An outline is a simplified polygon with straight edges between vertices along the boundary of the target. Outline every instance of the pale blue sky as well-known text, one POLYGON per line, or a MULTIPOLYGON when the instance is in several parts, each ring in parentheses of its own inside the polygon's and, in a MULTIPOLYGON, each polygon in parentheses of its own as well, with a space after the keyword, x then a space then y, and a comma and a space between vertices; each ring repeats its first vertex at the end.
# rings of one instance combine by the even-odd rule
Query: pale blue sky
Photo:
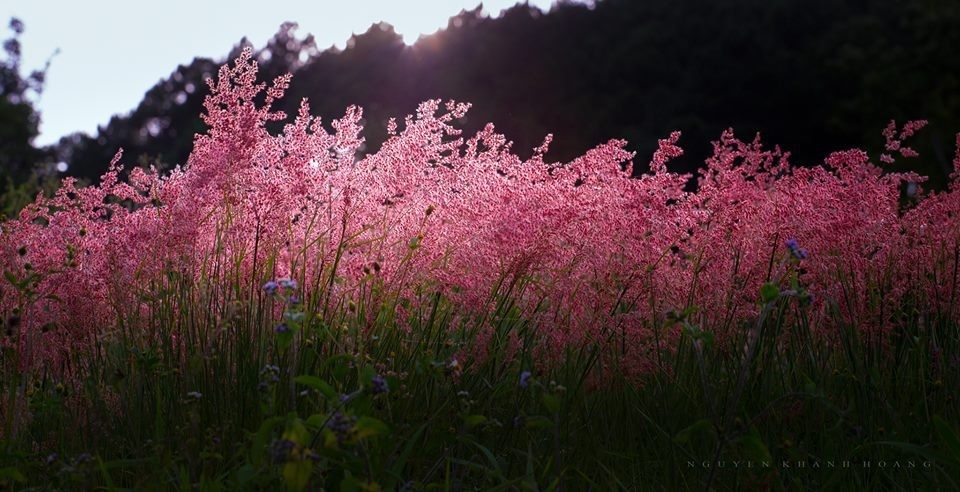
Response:
MULTIPOLYGON (((320 49, 334 45, 342 48, 352 33, 363 33, 373 22, 384 21, 392 24, 408 43, 412 43, 422 34, 434 32, 462 10, 475 8, 481 0, 321 0, 303 1, 281 0, 254 2, 215 0, 177 0, 155 1, 119 0, 0 0, 1 40, 13 33, 5 28, 12 15, 25 22, 26 31, 22 37, 24 74, 41 67, 49 56, 59 48, 60 52, 53 60, 48 74, 46 87, 38 106, 42 114, 41 134, 34 144, 43 145, 57 141, 61 136, 77 131, 92 134, 113 115, 126 113, 134 108, 147 90, 181 64, 189 63, 196 55, 220 59, 245 35, 257 48, 262 47, 285 20, 299 23, 298 35, 314 34, 320 49)), ((483 2, 485 12, 495 16, 519 0, 487 0, 483 2)), ((529 4, 547 10, 554 0, 529 0, 529 4)))

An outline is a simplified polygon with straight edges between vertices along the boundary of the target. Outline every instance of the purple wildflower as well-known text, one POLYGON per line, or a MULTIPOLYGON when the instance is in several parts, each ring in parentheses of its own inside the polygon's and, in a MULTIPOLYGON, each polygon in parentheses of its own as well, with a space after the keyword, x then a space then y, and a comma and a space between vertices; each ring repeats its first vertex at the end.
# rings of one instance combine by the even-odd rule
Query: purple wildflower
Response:
POLYGON ((349 437, 353 431, 353 427, 357 420, 356 416, 347 416, 339 412, 335 412, 327 422, 326 427, 332 431, 335 435, 339 444, 343 444, 349 437))
POLYGON ((800 248, 798 241, 793 238, 791 238, 786 241, 786 245, 789 250, 793 256, 799 259, 806 259, 809 255, 807 250, 803 248, 800 248))
POLYGON ((522 371, 519 378, 519 386, 525 389, 529 386, 529 382, 532 376, 531 371, 522 371))
POLYGON ((296 445, 293 441, 286 439, 274 439, 268 446, 268 451, 274 463, 279 464, 283 464, 288 462, 291 454, 296 445))
POLYGON ((275 294, 279 286, 277 282, 272 281, 268 281, 263 285, 263 289, 266 294, 271 296, 275 294))
POLYGON ((274 328, 275 332, 280 333, 286 333, 290 331, 290 328, 285 323, 281 323, 274 328))
POLYGON ((382 376, 376 375, 371 380, 371 388, 372 394, 376 395, 385 393, 389 391, 389 387, 387 382, 382 376))

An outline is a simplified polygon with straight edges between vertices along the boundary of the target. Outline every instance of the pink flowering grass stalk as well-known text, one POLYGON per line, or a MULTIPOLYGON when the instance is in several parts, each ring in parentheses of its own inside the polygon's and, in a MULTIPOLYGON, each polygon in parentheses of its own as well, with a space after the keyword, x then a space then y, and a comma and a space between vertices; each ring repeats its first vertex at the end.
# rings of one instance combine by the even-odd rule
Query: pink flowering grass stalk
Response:
MULTIPOLYGON (((924 180, 913 173, 884 173, 859 149, 831 154, 821 167, 792 167, 787 153, 723 134, 700 177, 698 192, 683 191, 688 177, 667 171, 668 160, 681 154, 678 131, 662 141, 650 163, 651 174, 631 176, 634 155, 615 139, 566 164, 545 162, 551 136, 525 161, 512 153, 511 143, 491 125, 469 138, 453 125, 469 111, 469 105, 428 100, 401 124, 391 120, 388 139, 377 153, 360 157, 362 110, 353 106, 327 130, 304 101, 292 122, 270 105, 282 96, 291 78, 279 77, 269 86, 256 82, 257 64, 246 49, 231 66, 222 67, 205 103, 207 132, 198 136, 188 162, 167 175, 137 168, 125 171, 118 154, 99 185, 79 188, 69 178, 53 198, 39 197, 16 218, 1 225, 0 265, 7 278, 0 290, 0 315, 23 319, 19 331, 0 342, 17 350, 21 372, 41 365, 66 374, 74 370, 66 363, 117 331, 151 337, 202 337, 202 328, 161 327, 150 321, 164 293, 176 282, 191 286, 192 297, 168 301, 163 310, 223 313, 238 306, 265 306, 260 288, 268 279, 295 278, 310 315, 324 318, 352 303, 390 308, 359 313, 370 323, 386 315, 404 330, 424 300, 435 294, 450 300, 478 336, 464 356, 483 360, 490 340, 509 338, 512 352, 527 350, 546 366, 584 346, 599 354, 598 367, 640 376, 663 364, 660 357, 674 348, 679 333, 667 313, 687 310, 693 323, 715 334, 719 342, 736 337, 742 324, 757 316, 760 287, 779 275, 776 269, 795 268, 814 299, 806 314, 812 327, 829 342, 839 323, 881 337, 909 315, 897 306, 917 306, 928 319, 956 320, 960 218, 960 152, 950 190, 939 193, 920 192, 902 206, 902 186, 924 180), (530 336, 496 332, 493 311, 528 318, 530 336), (807 255, 793 263, 788 238, 807 255), (288 121, 280 134, 269 133, 267 122, 288 121)), ((924 124, 911 121, 898 133, 891 122, 883 162, 916 155, 902 143, 924 124)))

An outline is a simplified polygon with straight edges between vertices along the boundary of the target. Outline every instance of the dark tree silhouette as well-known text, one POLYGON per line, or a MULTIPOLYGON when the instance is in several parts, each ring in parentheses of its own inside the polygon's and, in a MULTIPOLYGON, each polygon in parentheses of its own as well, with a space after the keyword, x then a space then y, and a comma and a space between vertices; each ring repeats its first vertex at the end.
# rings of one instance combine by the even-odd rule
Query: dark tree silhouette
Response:
MULTIPOLYGON (((494 19, 483 16, 479 8, 452 17, 447 28, 408 47, 388 24, 377 24, 350 39, 346 49, 318 51, 312 38, 297 38, 293 24, 286 24, 258 55, 265 78, 293 71, 295 75, 283 109, 295 113, 301 97, 309 97, 314 113, 328 119, 339 116, 347 105, 358 104, 365 108, 367 151, 374 151, 384 139, 386 120, 412 112, 421 100, 448 97, 475 104, 464 125, 469 132, 490 121, 513 140, 516 153, 529 154, 549 132, 557 136, 547 159, 566 160, 609 138, 626 138, 644 161, 671 130, 682 130, 686 156, 670 164, 673 170, 693 172, 711 152, 710 142, 731 126, 745 139, 760 131, 765 141, 792 150, 795 163, 817 163, 832 149, 859 146, 880 150, 880 130, 891 120, 926 118, 932 122, 915 144, 923 157, 906 163, 942 184, 950 168, 954 133, 960 128, 960 58, 952 53, 960 43, 960 1, 746 0, 719 3, 702 0, 601 0, 591 4, 560 2, 548 13, 520 4, 494 19)), ((115 117, 94 137, 76 135, 63 140, 57 149, 74 174, 96 179, 119 146, 151 163, 181 164, 189 153, 193 133, 202 128, 199 117, 207 77, 220 61, 196 59, 150 90, 139 107, 128 115, 115 117)))
POLYGON ((0 62, 0 188, 7 186, 8 182, 21 183, 29 176, 35 165, 40 164, 46 156, 45 152, 33 146, 33 139, 37 136, 40 117, 34 106, 35 100, 43 90, 46 69, 34 71, 27 76, 21 75, 21 45, 19 39, 25 28, 20 19, 12 18, 8 24, 13 35, 3 42, 4 57, 0 62))

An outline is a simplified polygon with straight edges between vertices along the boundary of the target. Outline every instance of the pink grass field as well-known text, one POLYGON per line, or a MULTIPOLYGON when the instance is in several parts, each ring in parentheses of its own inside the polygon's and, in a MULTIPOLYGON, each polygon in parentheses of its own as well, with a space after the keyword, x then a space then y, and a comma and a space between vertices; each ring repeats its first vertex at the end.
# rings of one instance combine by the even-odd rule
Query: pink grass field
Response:
MULTIPOLYGON (((683 191, 689 177, 667 171, 668 160, 681 154, 678 132, 663 140, 650 162, 651 174, 631 178, 634 155, 619 139, 603 144, 567 164, 544 161, 551 137, 526 161, 512 153, 510 142, 490 125, 474 136, 463 136, 455 125, 470 105, 427 100, 412 117, 389 124, 390 137, 378 152, 361 157, 363 110, 352 107, 327 130, 303 100, 299 114, 275 136, 266 130, 267 122, 288 121, 287 115, 270 111, 271 103, 282 96, 290 77, 280 77, 269 86, 256 82, 257 66, 247 49, 229 66, 222 67, 205 104, 208 133, 196 136, 190 160, 169 174, 121 166, 119 153, 99 185, 79 188, 68 178, 53 198, 39 197, 15 219, 1 224, 0 267, 6 276, 0 289, 0 316, 21 318, 18 337, 7 332, 0 344, 17 346, 23 372, 43 366, 55 372, 72 373, 70 354, 86 350, 120 323, 148 319, 153 300, 174 271, 198 287, 197 293, 217 290, 210 308, 217 312, 236 302, 254 302, 264 281, 285 276, 298 279, 305 299, 316 299, 328 284, 319 280, 333 274, 331 297, 376 305, 388 298, 416 301, 423 290, 444 295, 469 314, 488 310, 492 292, 513 296, 534 323, 541 360, 559 357, 563 348, 593 342, 605 344, 622 371, 639 376, 652 369, 656 351, 669 348, 674 337, 653 336, 667 321, 666 313, 696 306, 692 321, 722 340, 757 313, 760 286, 796 270, 811 296, 804 314, 826 344, 841 323, 880 339, 904 320, 906 305, 922 318, 957 319, 960 239, 960 152, 948 191, 934 193, 922 189, 923 177, 910 173, 884 173, 863 150, 836 151, 819 166, 793 167, 787 153, 724 132, 701 173, 696 192, 683 191), (791 238, 808 254, 799 260, 784 243, 791 238)), ((905 141, 924 124, 912 121, 899 128, 891 121, 880 163, 916 157, 905 141)), ((483 331, 469 356, 483 357, 483 331)))

